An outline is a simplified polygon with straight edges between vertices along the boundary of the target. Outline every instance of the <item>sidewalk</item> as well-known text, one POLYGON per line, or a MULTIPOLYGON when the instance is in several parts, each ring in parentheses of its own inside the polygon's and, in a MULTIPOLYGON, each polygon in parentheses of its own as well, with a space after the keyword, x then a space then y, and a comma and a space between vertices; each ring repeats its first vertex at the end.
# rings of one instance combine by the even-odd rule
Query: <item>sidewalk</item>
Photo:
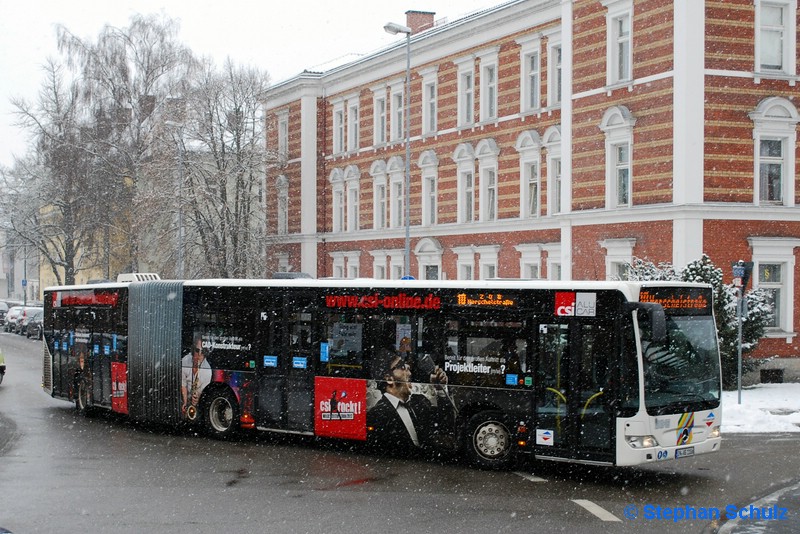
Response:
POLYGON ((724 391, 722 395, 722 433, 765 433, 800 432, 800 383, 783 383, 781 384, 759 384, 742 388, 740 405, 738 391, 724 391))

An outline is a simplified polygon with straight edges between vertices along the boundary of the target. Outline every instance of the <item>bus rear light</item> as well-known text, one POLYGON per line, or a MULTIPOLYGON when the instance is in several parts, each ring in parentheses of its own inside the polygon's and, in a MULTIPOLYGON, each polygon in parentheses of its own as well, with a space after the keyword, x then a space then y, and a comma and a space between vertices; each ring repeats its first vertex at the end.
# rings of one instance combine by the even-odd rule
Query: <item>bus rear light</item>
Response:
POLYGON ((244 413, 240 418, 240 424, 241 428, 246 429, 255 429, 255 421, 252 415, 248 413, 244 413))
POLYGON ((518 440, 517 445, 520 447, 526 447, 527 445, 527 441, 525 440, 518 440))
POLYGON ((635 449, 650 448, 658 446, 658 442, 654 436, 630 436, 626 438, 630 447, 635 449))

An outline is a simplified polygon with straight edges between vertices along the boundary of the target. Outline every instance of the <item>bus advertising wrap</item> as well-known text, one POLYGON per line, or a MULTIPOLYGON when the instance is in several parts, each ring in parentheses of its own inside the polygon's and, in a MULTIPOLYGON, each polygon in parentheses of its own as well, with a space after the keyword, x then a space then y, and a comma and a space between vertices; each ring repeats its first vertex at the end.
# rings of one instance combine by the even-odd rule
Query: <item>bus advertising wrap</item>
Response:
POLYGON ((323 437, 330 437, 359 440, 366 441, 366 381, 359 379, 341 379, 319 376, 315 377, 315 435, 323 437))

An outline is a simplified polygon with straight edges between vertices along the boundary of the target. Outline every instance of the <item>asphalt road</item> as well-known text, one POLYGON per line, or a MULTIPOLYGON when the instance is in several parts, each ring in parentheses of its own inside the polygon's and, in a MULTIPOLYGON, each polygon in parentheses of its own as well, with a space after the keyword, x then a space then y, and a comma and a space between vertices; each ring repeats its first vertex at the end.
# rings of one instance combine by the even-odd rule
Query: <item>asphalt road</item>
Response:
POLYGON ((483 472, 454 461, 428 461, 376 456, 340 445, 261 434, 235 442, 222 442, 186 433, 136 425, 112 416, 79 417, 70 404, 49 398, 41 389, 41 343, 3 332, 0 342, 10 369, 0 389, 0 526, 16 534, 36 532, 314 532, 554 532, 639 532, 800 532, 800 459, 797 435, 726 435, 721 453, 644 467, 608 468, 526 461, 510 472, 483 472), (787 521, 751 519, 751 503, 760 511, 786 509, 787 521), (706 517, 714 510, 722 512, 719 521, 706 517), (726 520, 732 510, 738 515, 735 521, 726 520))

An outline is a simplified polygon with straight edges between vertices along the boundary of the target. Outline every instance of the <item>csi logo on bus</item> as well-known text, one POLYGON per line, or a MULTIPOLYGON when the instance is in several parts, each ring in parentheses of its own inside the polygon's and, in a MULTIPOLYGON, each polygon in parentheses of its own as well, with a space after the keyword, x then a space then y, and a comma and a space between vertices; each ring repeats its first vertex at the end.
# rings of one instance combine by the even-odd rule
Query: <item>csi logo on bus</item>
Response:
POLYGON ((596 317, 596 293, 566 292, 556 292, 555 297, 555 316, 561 316, 596 317))

